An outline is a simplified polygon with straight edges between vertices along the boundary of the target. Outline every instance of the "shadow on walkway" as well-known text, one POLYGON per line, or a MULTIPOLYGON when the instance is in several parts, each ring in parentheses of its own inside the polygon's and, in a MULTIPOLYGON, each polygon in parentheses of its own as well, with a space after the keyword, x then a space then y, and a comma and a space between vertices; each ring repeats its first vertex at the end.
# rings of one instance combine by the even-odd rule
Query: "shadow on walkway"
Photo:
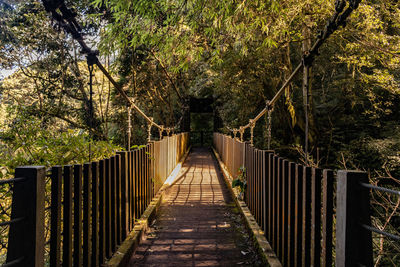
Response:
POLYGON ((216 162, 207 148, 194 148, 182 168, 176 183, 169 188, 148 236, 146 240, 142 242, 131 259, 129 266, 261 266, 257 253, 249 240, 248 232, 241 222, 241 218, 224 183, 223 178, 218 174, 216 162))

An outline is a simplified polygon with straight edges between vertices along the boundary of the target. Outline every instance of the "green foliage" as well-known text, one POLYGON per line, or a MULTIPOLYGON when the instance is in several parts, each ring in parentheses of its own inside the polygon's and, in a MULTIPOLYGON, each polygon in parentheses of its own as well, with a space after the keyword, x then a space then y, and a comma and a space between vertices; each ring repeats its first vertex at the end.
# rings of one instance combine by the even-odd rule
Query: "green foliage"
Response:
POLYGON ((232 181, 232 186, 233 188, 238 187, 239 189, 239 198, 243 200, 245 189, 246 191, 247 185, 246 172, 246 168, 243 166, 241 166, 238 170, 238 174, 236 178, 232 181))
POLYGON ((106 141, 96 141, 90 140, 88 134, 81 130, 75 130, 71 129, 65 130, 58 130, 35 117, 24 114, 21 111, 12 121, 9 125, 2 124, 2 129, 7 129, 0 132, 0 178, 6 177, 10 178, 14 171, 15 167, 27 165, 41 165, 49 167, 54 165, 81 164, 89 161, 89 152, 88 148, 90 143, 92 153, 91 160, 95 161, 115 154, 116 151, 121 150, 121 148, 106 141))

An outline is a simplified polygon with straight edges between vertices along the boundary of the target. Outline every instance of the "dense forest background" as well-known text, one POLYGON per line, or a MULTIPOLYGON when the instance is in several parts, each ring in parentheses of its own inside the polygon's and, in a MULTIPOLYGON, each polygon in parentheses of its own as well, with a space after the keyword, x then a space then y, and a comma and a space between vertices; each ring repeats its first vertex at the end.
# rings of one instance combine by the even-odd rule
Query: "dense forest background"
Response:
MULTIPOLYGON (((177 0, 159 1, 84 0, 64 2, 75 10, 88 44, 100 51, 100 59, 137 104, 158 123, 167 126, 174 126, 187 108, 188 97, 213 97, 224 126, 236 127, 243 125, 265 107, 265 101, 272 97, 302 58, 304 47, 309 46, 334 12, 335 0, 280 1, 274 0, 233 1, 177 0)), ((0 176, 9 175, 15 166, 29 164, 53 165, 88 161, 87 144, 93 143, 95 159, 127 146, 127 111, 125 103, 103 74, 95 68, 94 88, 95 122, 92 126, 88 114, 89 102, 87 65, 77 43, 51 20, 40 1, 4 1, 0 2, 0 68, 14 73, 0 80, 0 176)), ((341 28, 323 45, 311 71, 310 149, 314 164, 322 167, 370 170, 374 174, 399 176, 400 172, 400 112, 399 106, 400 50, 400 11, 398 2, 391 0, 363 1, 349 19, 345 28, 341 28)), ((301 161, 305 122, 303 109, 302 74, 295 78, 275 107, 272 117, 272 148, 279 154, 301 161)), ((147 125, 139 115, 133 114, 132 145, 146 143, 147 125)), ((266 122, 264 118, 257 123, 254 134, 256 148, 266 148, 266 122)), ((224 127, 220 131, 229 133, 224 127)))

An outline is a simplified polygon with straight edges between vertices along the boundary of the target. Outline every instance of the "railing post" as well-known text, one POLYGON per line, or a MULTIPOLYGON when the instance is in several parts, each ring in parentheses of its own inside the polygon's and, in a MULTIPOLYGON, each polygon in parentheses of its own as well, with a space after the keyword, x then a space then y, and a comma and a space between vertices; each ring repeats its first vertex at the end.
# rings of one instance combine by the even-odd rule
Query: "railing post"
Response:
POLYGON ((40 267, 44 266, 44 218, 45 196, 45 167, 41 166, 28 166, 26 167, 19 167, 15 169, 15 177, 24 177, 24 181, 15 183, 13 192, 12 205, 11 220, 17 220, 22 217, 22 220, 10 225, 7 258, 7 263, 10 263, 23 257, 23 261, 17 266, 40 267))
POLYGON ((372 256, 372 241, 371 232, 362 227, 362 224, 370 225, 370 210, 369 191, 360 185, 360 183, 368 183, 368 175, 364 172, 339 170, 337 174, 337 202, 336 235, 336 266, 340 267, 351 266, 372 266, 373 259, 372 256))

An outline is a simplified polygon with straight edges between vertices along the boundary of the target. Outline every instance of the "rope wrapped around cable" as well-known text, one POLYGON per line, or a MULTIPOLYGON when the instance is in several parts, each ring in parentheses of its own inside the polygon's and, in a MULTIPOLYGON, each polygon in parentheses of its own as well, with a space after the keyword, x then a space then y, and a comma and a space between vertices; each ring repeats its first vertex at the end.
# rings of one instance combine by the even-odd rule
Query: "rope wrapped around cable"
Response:
MULTIPOLYGON (((295 69, 271 100, 266 102, 266 107, 245 125, 239 127, 240 131, 244 131, 245 129, 254 127, 254 124, 265 114, 269 111, 271 112, 275 104, 280 97, 284 92, 286 88, 296 75, 304 66, 311 66, 315 59, 315 57, 319 55, 319 49, 322 45, 340 26, 345 27, 347 19, 355 9, 357 9, 361 1, 362 0, 336 0, 335 5, 335 12, 327 23, 323 30, 320 31, 317 36, 317 39, 312 47, 308 52, 303 55, 301 64, 300 62, 295 69), (346 8, 346 1, 348 4, 346 8)), ((227 127, 227 129, 233 132, 235 129, 227 127)), ((270 117, 271 113, 267 116, 270 117)))

